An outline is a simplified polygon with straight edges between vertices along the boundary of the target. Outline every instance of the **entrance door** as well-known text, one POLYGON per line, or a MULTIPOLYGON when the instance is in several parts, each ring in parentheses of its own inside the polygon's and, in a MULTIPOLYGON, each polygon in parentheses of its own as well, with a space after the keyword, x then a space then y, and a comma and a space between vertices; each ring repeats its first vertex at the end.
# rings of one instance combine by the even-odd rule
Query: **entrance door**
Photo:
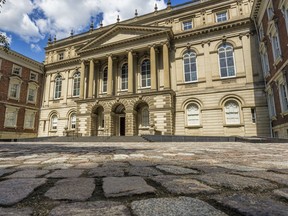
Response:
POLYGON ((125 136, 125 117, 120 117, 120 123, 119 121, 120 131, 120 136, 125 136))

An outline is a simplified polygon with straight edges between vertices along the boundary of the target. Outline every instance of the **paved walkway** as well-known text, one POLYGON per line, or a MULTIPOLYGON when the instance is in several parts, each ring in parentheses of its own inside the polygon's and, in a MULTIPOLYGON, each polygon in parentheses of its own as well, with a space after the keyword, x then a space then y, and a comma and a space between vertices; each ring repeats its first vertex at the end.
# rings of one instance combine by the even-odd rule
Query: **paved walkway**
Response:
POLYGON ((44 143, 0 143, 0 215, 43 215, 114 216, 125 216, 129 215, 146 216, 154 215, 169 216, 207 215, 211 216, 234 215, 288 215, 288 144, 259 144, 237 143, 44 143))

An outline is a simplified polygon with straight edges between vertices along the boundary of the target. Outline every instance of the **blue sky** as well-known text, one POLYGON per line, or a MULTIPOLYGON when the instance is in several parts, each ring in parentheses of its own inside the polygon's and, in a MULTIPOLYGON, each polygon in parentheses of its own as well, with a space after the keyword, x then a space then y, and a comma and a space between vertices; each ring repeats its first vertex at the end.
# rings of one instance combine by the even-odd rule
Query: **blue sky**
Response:
MULTIPOLYGON (((45 56, 44 48, 47 43, 48 35, 56 35, 58 39, 68 37, 72 29, 77 34, 88 30, 91 18, 95 19, 95 28, 99 24, 99 20, 103 20, 104 26, 115 22, 118 14, 121 20, 125 20, 134 16, 135 9, 138 10, 139 15, 148 13, 154 10, 155 3, 157 3, 159 9, 165 8, 167 0, 124 0, 120 1, 116 0, 33 0, 7 0, 5 5, 1 8, 0 19, 0 32, 8 37, 11 49, 35 60, 41 62, 44 60, 45 56)), ((172 0, 172 5, 183 4, 192 0, 172 0)))

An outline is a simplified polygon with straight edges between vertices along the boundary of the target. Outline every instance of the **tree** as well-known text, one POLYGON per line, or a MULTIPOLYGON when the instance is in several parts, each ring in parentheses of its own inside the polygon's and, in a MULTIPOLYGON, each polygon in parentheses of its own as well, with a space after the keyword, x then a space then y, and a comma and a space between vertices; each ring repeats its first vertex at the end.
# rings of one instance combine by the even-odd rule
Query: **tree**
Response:
MULTIPOLYGON (((3 46, 4 50, 4 51, 8 52, 10 47, 10 45, 6 36, 2 33, 0 33, 0 46, 3 46)), ((1 8, 4 3, 5 5, 6 0, 0 0, 0 6, 1 8)), ((0 12, 1 14, 1 10, 0 12)))

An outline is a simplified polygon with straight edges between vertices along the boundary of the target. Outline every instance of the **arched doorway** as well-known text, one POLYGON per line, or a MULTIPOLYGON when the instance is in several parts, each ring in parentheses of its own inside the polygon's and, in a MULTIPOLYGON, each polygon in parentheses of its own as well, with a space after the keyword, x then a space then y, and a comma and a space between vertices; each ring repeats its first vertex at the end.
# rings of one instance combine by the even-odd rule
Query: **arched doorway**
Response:
POLYGON ((115 105, 113 110, 112 111, 113 115, 112 119, 113 119, 112 123, 112 127, 114 127, 112 131, 114 131, 114 134, 112 135, 119 136, 125 136, 126 126, 126 117, 125 106, 122 104, 119 104, 115 105))
POLYGON ((141 102, 135 107, 136 115, 136 128, 138 135, 140 135, 149 134, 150 120, 149 106, 148 105, 146 102, 141 102))
POLYGON ((103 136, 104 134, 104 110, 102 106, 96 106, 92 111, 92 116, 91 121, 92 119, 91 126, 91 135, 94 136, 103 136))

